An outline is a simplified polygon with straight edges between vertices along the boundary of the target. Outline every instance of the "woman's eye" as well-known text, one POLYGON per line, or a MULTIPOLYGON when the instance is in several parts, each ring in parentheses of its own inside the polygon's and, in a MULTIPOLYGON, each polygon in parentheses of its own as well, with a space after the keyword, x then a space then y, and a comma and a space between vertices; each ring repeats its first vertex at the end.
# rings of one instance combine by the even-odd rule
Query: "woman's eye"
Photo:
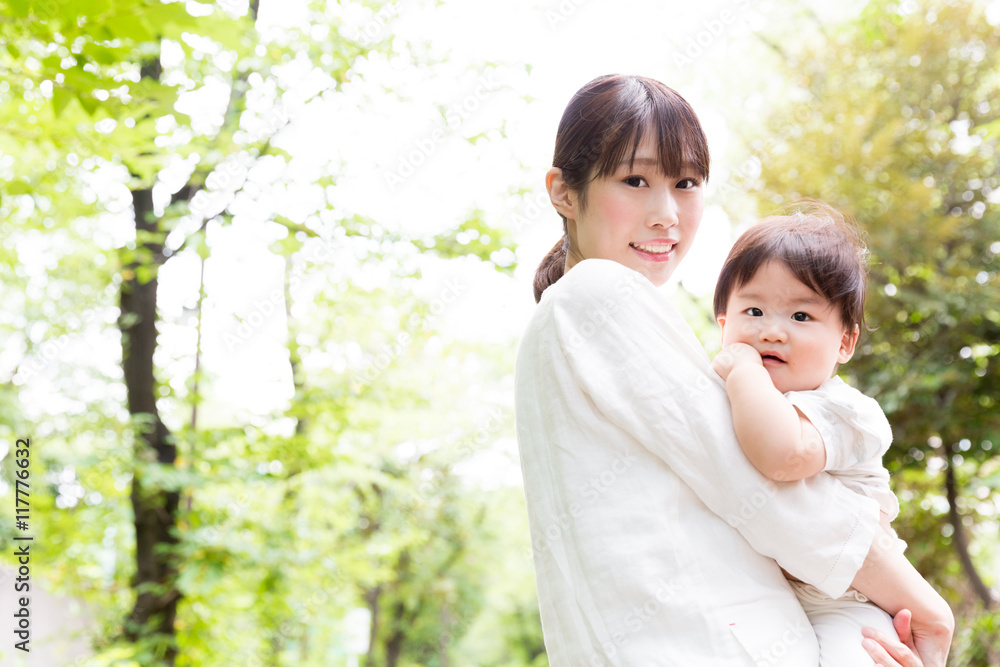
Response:
POLYGON ((623 182, 632 187, 640 187, 647 184, 645 178, 640 176, 630 176, 623 179, 623 182))
POLYGON ((811 319, 809 315, 803 312, 797 312, 792 315, 793 320, 800 322, 804 322, 811 319))
POLYGON ((691 178, 687 178, 678 182, 676 187, 679 189, 693 189, 701 185, 700 179, 691 178))
POLYGON ((764 315, 761 309, 754 307, 746 309, 745 313, 753 317, 760 317, 764 315))

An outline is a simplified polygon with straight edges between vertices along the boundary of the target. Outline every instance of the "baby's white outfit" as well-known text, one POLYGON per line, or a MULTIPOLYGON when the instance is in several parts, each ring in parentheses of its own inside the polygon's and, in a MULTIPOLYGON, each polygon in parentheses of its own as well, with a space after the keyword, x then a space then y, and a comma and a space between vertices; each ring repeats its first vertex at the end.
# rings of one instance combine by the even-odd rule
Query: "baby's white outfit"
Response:
MULTIPOLYGON (((826 452, 826 465, 824 470, 853 491, 876 500, 891 522, 899 513, 898 500, 890 489, 888 472, 882 464, 882 457, 892 441, 891 428, 878 402, 834 376, 815 390, 787 392, 784 396, 805 415, 821 434, 826 452)), ((861 628, 872 627, 895 637, 891 616, 853 588, 834 600, 812 585, 796 581, 789 581, 813 627, 820 647, 820 667, 847 667, 872 666, 874 662, 861 645, 861 628)), ((897 538, 892 548, 905 549, 905 543, 897 538)))

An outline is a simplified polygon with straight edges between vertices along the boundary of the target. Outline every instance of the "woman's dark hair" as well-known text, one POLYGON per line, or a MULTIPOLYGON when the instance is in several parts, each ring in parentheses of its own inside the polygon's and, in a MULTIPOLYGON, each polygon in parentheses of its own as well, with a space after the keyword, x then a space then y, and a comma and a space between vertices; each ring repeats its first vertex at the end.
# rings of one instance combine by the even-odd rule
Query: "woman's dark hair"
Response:
MULTIPOLYGON (((605 75, 590 81, 574 95, 565 110, 558 127, 553 164, 562 170, 562 177, 568 187, 576 193, 580 208, 585 207, 587 187, 591 181, 611 175, 626 158, 631 163, 646 130, 656 131, 659 166, 667 176, 680 175, 686 169, 692 169, 703 179, 707 179, 709 171, 709 153, 706 138, 694 110, 678 93, 656 80, 632 75, 605 75)), ((536 272, 534 283, 535 300, 539 301, 543 291, 562 276, 569 247, 566 218, 561 216, 563 220, 563 236, 543 259, 536 272)))
POLYGON ((749 282, 760 268, 770 261, 779 261, 789 269, 796 278, 839 309, 842 322, 850 331, 856 325, 861 329, 866 328, 864 310, 867 282, 868 252, 857 227, 834 208, 820 202, 809 201, 794 205, 801 208, 794 214, 764 218, 739 237, 726 259, 717 282, 714 298, 715 316, 725 313, 732 292, 749 282))

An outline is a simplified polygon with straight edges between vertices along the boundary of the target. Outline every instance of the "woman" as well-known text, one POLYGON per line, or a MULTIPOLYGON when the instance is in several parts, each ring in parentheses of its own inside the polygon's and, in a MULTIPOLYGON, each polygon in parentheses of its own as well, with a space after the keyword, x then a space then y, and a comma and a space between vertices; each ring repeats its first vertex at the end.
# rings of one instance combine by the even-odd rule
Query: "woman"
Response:
MULTIPOLYGON (((540 265, 534 288, 539 305, 519 346, 516 373, 517 425, 543 629, 550 661, 553 667, 589 665, 818 665, 816 638, 779 567, 835 598, 852 585, 892 614, 924 602, 904 596, 918 574, 889 549, 879 549, 878 507, 874 501, 851 492, 824 473, 794 485, 772 485, 749 464, 735 439, 724 387, 688 326, 655 289, 666 281, 691 246, 703 212, 702 184, 710 171, 707 144, 695 114, 680 96, 659 82, 635 76, 603 76, 589 83, 574 96, 560 121, 553 166, 545 179, 552 203, 564 221, 564 236, 540 265)), ((913 628, 924 663, 915 658, 905 611, 897 615, 897 629, 910 648, 894 637, 875 635, 870 654, 886 666, 944 665, 949 628, 913 628)))

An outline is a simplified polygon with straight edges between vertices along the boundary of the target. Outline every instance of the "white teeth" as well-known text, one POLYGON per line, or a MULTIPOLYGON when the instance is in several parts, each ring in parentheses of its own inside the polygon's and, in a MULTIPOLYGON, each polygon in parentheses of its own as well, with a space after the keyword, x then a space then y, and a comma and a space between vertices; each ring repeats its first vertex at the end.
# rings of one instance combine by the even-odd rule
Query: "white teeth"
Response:
POLYGON ((631 245, 641 250, 654 254, 664 254, 669 252, 673 249, 675 244, 665 245, 645 245, 636 243, 632 243, 631 245))

